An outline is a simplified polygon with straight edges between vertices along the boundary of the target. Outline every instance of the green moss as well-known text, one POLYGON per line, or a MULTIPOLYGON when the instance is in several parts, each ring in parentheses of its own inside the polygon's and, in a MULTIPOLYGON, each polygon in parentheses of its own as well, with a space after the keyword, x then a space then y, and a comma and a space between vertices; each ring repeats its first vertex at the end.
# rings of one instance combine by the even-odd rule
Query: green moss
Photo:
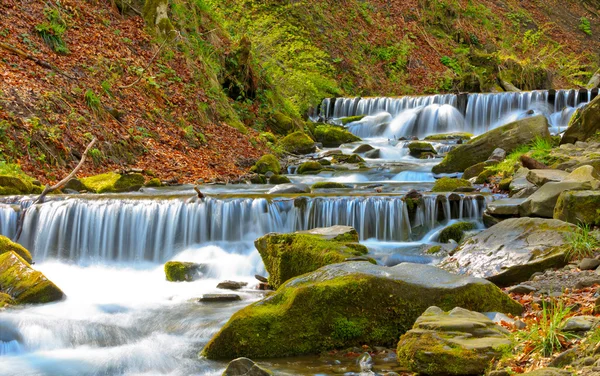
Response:
POLYGON ((469 181, 462 179, 458 179, 446 177, 436 180, 433 189, 432 187, 432 192, 452 192, 461 187, 471 187, 471 183, 469 181))
POLYGON ((153 178, 146 182, 144 186, 147 187, 161 187, 162 185, 162 183, 159 178, 153 178))
POLYGON ((272 172, 275 174, 279 174, 281 170, 281 166, 278 159, 274 155, 270 154, 266 154, 259 159, 251 169, 251 171, 260 174, 265 174, 268 172, 272 172))
POLYGON ((267 184, 267 179, 265 175, 259 175, 257 174, 250 177, 250 182, 253 184, 267 184))
POLYGON ((135 191, 139 190, 144 184, 145 179, 144 179, 143 175, 135 173, 133 174, 122 175, 112 172, 102 174, 80 179, 88 191, 96 193, 122 192, 135 191))
POLYGON ((512 177, 508 177, 503 179, 499 182, 498 187, 499 189, 505 191, 509 191, 510 189, 510 184, 512 183, 513 179, 512 177))
POLYGON ((314 135, 317 141, 322 143, 326 147, 337 147, 345 143, 360 141, 361 139, 348 131, 345 128, 333 125, 321 124, 316 127, 314 131, 314 135))
POLYGON ((283 175, 275 175, 270 178, 269 179, 269 183, 274 185, 285 184, 291 183, 290 179, 287 177, 283 175))
POLYGON ((476 184, 480 184, 489 183, 489 179, 490 177, 495 175, 495 171, 492 169, 484 169, 477 177, 475 181, 476 184))
POLYGON ((275 133, 284 135, 298 128, 297 127, 293 120, 288 116, 281 112, 277 111, 271 116, 269 123, 270 127, 275 133))
POLYGON ((192 281, 198 269, 198 264, 193 263, 189 262, 184 262, 170 261, 164 264, 164 268, 165 274, 167 281, 174 282, 192 281))
POLYGON ((364 159, 357 154, 353 154, 349 155, 345 154, 338 154, 333 157, 333 162, 336 163, 341 163, 354 164, 365 163, 364 159))
POLYGON ((324 166, 328 166, 332 165, 331 161, 330 161, 326 159, 321 159, 320 158, 319 163, 324 166))
POLYGON ((277 139, 273 133, 269 132, 263 132, 261 133, 260 133, 259 137, 267 142, 274 144, 276 143, 277 139))
POLYGON ((32 269, 26 261, 14 252, 7 252, 0 255, 0 283, 1 291, 9 295, 19 304, 31 304, 46 303, 61 300, 64 296, 63 292, 40 272, 32 269))
POLYGON ((554 219, 558 219, 567 222, 575 224, 581 224, 589 226, 600 226, 600 194, 595 191, 565 191, 560 194, 555 207, 553 215, 554 219))
POLYGON ((468 222, 458 222, 443 229, 441 233, 440 232, 439 242, 444 243, 448 243, 450 239, 455 240, 458 244, 464 236, 464 232, 472 230, 476 228, 475 224, 468 222))
POLYGON ((145 0, 142 12, 146 24, 159 35, 168 36, 174 28, 166 13, 169 7, 169 0, 145 0), (160 8, 164 9, 164 14, 159 13, 160 8))
POLYGON ((359 115, 357 116, 353 116, 337 119, 344 125, 346 125, 352 122, 354 122, 362 120, 366 115, 359 115))
POLYGON ((427 249, 425 253, 428 254, 436 254, 440 252, 442 248, 441 246, 437 245, 438 246, 429 247, 431 248, 427 249))
POLYGON ((24 259, 28 264, 32 264, 32 257, 29 251, 19 244, 12 241, 8 238, 0 235, 0 254, 8 252, 14 252, 24 259))
POLYGON ((14 305, 16 305, 16 303, 12 298, 12 297, 7 294, 3 293, 0 292, 0 309, 8 307, 14 305))
POLYGON ((28 194, 33 192, 33 186, 30 181, 16 176, 0 175, 0 195, 11 195, 28 194))
POLYGON ((311 188, 312 189, 342 189, 349 188, 348 186, 342 183, 332 182, 318 182, 314 184, 313 184, 311 188))
POLYGON ((284 151, 293 154, 308 154, 314 152, 315 148, 315 144, 313 140, 308 136, 304 133, 298 131, 291 134, 285 137, 279 141, 278 146, 284 151))
POLYGON ((408 146, 409 150, 409 154, 414 157, 420 157, 422 154, 427 153, 435 155, 437 153, 434 148, 432 144, 427 142, 411 142, 408 146))
POLYGON ((323 167, 319 162, 315 161, 309 161, 301 164, 298 168, 297 173, 300 174, 318 174, 323 168, 323 167))

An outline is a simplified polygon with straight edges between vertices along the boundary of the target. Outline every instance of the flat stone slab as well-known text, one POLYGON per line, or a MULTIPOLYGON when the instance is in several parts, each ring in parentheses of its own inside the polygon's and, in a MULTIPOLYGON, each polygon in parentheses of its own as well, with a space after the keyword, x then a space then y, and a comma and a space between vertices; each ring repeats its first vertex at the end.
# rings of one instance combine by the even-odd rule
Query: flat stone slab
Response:
POLYGON ((267 192, 269 194, 285 194, 306 193, 310 193, 311 189, 308 185, 304 184, 281 184, 274 187, 267 192))
POLYGON ((569 174, 568 172, 560 170, 554 169, 533 169, 528 172, 527 176, 527 180, 533 184, 538 186, 542 186, 549 182, 559 182, 565 180, 569 174))
POLYGON ((217 288, 223 289, 234 290, 238 290, 248 285, 248 283, 247 282, 227 281, 222 281, 224 282, 220 282, 217 286, 217 288))
POLYGON ((197 301, 202 302, 227 302, 240 301, 241 299, 242 298, 238 295, 234 294, 205 294, 197 301))
POLYGON ((507 198, 505 199, 496 200, 488 204, 486 210, 489 215, 498 216, 519 216, 519 208, 522 203, 526 201, 526 198, 507 198))

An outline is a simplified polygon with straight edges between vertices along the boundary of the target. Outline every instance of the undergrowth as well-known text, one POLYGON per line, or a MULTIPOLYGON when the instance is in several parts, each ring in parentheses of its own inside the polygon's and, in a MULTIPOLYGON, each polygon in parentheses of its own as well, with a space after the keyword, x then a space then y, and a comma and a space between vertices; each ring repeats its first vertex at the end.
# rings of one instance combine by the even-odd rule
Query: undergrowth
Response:
POLYGON ((570 259, 581 259, 585 257, 592 257, 600 248, 600 242, 597 238, 589 225, 585 224, 580 224, 576 229, 571 232, 567 233, 567 241, 568 245, 567 252, 567 257, 570 259))

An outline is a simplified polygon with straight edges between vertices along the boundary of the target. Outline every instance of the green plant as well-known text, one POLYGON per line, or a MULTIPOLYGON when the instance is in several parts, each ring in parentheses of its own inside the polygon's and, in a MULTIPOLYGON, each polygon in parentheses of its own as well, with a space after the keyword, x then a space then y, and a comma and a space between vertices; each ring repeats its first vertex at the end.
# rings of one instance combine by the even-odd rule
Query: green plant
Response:
POLYGON ((84 97, 87 106, 97 115, 101 112, 100 111, 101 102, 98 96, 90 89, 89 89, 85 92, 84 97))
POLYGON ((579 26, 579 30, 580 30, 589 36, 592 36, 591 24, 589 20, 585 17, 581 17, 580 20, 579 26))
POLYGON ((567 256, 570 259, 580 259, 586 257, 593 256, 594 253, 600 249, 600 242, 592 231, 590 226, 586 224, 580 224, 575 230, 567 234, 567 243, 568 241, 567 256))
POLYGON ((508 177, 513 175, 515 171, 515 166, 519 165, 520 157, 526 153, 530 150, 530 146, 521 146, 511 153, 501 162, 493 166, 486 167, 486 169, 491 170, 495 174, 499 174, 504 177, 508 177))
POLYGON ((89 151, 89 155, 95 165, 100 165, 104 159, 104 155, 101 150, 97 149, 98 148, 94 148, 89 151))
POLYGON ((63 39, 63 35, 67 29, 67 24, 57 9, 49 8, 45 8, 44 13, 48 21, 35 26, 35 29, 40 36, 51 49, 60 54, 67 54, 71 51, 67 48, 66 42, 63 39))
POLYGON ((444 57, 440 58, 440 62, 451 69, 456 73, 458 74, 462 73, 462 69, 457 59, 446 56, 442 56, 444 57))

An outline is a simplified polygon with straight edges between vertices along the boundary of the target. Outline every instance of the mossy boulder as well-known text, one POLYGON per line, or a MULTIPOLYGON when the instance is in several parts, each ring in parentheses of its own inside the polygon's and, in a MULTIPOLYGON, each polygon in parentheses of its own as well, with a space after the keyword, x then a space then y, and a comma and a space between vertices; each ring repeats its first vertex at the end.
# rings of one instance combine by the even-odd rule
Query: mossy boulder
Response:
POLYGON ((463 179, 459 179, 453 178, 446 177, 436 180, 433 189, 432 187, 432 192, 454 192, 457 188, 466 187, 472 187, 471 183, 467 180, 463 179))
POLYGON ((588 104, 586 106, 578 108, 569 123, 569 125, 562 138, 560 144, 573 144, 578 141, 585 141, 595 136, 600 130, 600 96, 598 96, 588 104))
POLYGON ((481 162, 469 167, 469 168, 465 169, 465 170, 462 177, 463 179, 468 180, 474 177, 477 177, 486 170, 486 167, 491 166, 495 164, 497 164, 497 162, 485 161, 486 162, 481 162))
POLYGON ((549 268, 564 266, 567 262, 566 252, 568 241, 568 237, 575 227, 571 224, 553 219, 527 218, 513 218, 507 219, 464 241, 451 253, 451 257, 443 261, 439 266, 453 273, 466 274, 487 279, 500 286, 508 286, 528 280, 533 273, 542 272, 549 268))
POLYGON ((588 190, 586 191, 563 191, 560 195, 554 210, 554 218, 563 221, 575 224, 583 224, 591 226, 600 226, 600 191, 596 190, 588 190))
POLYGON ((12 297, 10 295, 3 293, 0 292, 0 309, 8 307, 14 305, 16 305, 16 303, 12 297))
POLYGON ((397 359, 401 367, 419 374, 434 375, 483 375, 493 361, 499 359, 503 352, 512 348, 508 330, 498 325, 481 313, 471 311, 461 308, 455 308, 448 312, 434 306, 427 309, 416 321, 412 329, 401 337, 397 347, 397 359))
POLYGON ((286 281, 299 275, 313 271, 325 265, 347 261, 349 259, 367 254, 368 250, 365 246, 358 244, 358 234, 352 227, 344 226, 334 226, 329 228, 317 229, 289 234, 270 233, 256 240, 255 245, 262 258, 266 269, 269 273, 269 283, 272 287, 276 288, 286 281))
POLYGON ((488 183, 490 182, 490 178, 495 175, 494 171, 490 169, 485 169, 476 177, 475 182, 475 184, 483 184, 488 183))
POLYGON ((276 111, 269 120, 269 126, 274 133, 282 135, 285 135, 294 130, 298 128, 292 118, 278 111, 276 111))
POLYGON ((475 138, 464 144, 458 146, 449 152, 441 163, 433 167, 432 171, 437 174, 442 173, 462 172, 469 167, 481 162, 485 162, 496 148, 502 148, 508 154, 512 152, 521 146, 530 144, 537 138, 539 138, 551 141, 551 136, 548 129, 548 121, 544 116, 540 115, 519 120, 487 132, 475 138))
POLYGON ((290 179, 287 177, 283 175, 274 175, 269 178, 269 184, 278 185, 283 184, 287 184, 291 183, 290 179))
POLYGON ((532 216, 546 218, 553 218, 556 205, 560 195, 563 191, 589 190, 593 189, 591 182, 568 181, 567 180, 560 182, 553 182, 547 183, 530 196, 520 206, 520 216, 532 216))
POLYGON ((161 187, 162 185, 162 183, 160 179, 158 178, 152 178, 143 185, 146 187, 161 187))
POLYGON ((68 189, 79 192, 84 191, 86 190, 86 186, 82 183, 80 179, 76 178, 71 178, 67 183, 62 189, 64 190, 68 189))
POLYGON ((14 176, 4 175, 0 175, 0 195, 17 195, 34 193, 34 187, 32 183, 26 179, 20 177, 14 176))
POLYGON ((288 153, 295 154, 307 154, 312 153, 316 150, 315 143, 309 136, 302 132, 298 131, 288 135, 279 141, 278 146, 284 151, 288 153))
POLYGON ((211 339, 201 353, 209 359, 233 359, 243 355, 253 358, 267 358, 315 354, 329 350, 368 344, 372 346, 395 346, 401 334, 409 330, 416 320, 429 306, 436 305, 445 310, 460 307, 481 312, 508 312, 519 315, 523 308, 490 282, 482 279, 455 275, 429 265, 403 263, 393 267, 376 266, 368 262, 345 262, 326 266, 288 281, 268 297, 235 313, 224 327, 211 339))
POLYGON ((270 154, 266 154, 261 157, 255 164, 250 171, 258 174, 266 174, 267 172, 271 172, 275 174, 279 174, 281 170, 281 166, 278 159, 274 155, 270 154))
POLYGON ((325 124, 322 124, 315 127, 314 133, 315 139, 320 142, 326 147, 337 147, 341 145, 341 144, 359 141, 361 141, 361 139, 342 127, 338 126, 325 124))
POLYGON ((164 264, 164 268, 166 280, 172 282, 176 282, 193 281, 196 277, 201 266, 195 263, 189 262, 170 261, 164 264))
POLYGON ((316 189, 344 189, 349 188, 349 186, 345 184, 336 182, 317 182, 311 186, 311 189, 315 190, 316 189))
POLYGON ((247 358, 240 358, 233 360, 229 364, 221 376, 271 376, 275 374, 271 371, 261 367, 257 364, 251 360, 247 358))
POLYGON ((29 251, 25 248, 19 244, 12 241, 8 238, 4 236, 0 235, 0 254, 3 254, 7 252, 14 252, 21 257, 25 261, 29 264, 33 263, 32 262, 32 257, 29 251))
POLYGON ((322 169, 323 171, 323 165, 317 161, 308 161, 303 163, 298 167, 297 172, 299 174, 318 174, 322 169))
POLYGON ((476 225, 470 222, 459 222, 446 227, 442 230, 439 237, 439 243, 448 243, 451 239, 459 243, 463 238, 465 232, 473 230, 476 228, 476 225))
POLYGON ((336 163, 356 164, 363 163, 365 162, 363 158, 357 154, 338 154, 333 157, 333 162, 336 163))
POLYGON ((350 123, 362 120, 367 115, 356 115, 358 116, 354 116, 346 117, 338 119, 343 125, 346 125, 350 123))
POLYGON ((417 142, 412 142, 408 144, 409 154, 414 157, 419 158, 423 154, 437 154, 432 144, 427 142, 423 142, 415 141, 417 142))
POLYGON ((145 179, 143 175, 136 173, 122 175, 114 172, 107 173, 84 178, 81 179, 81 181, 89 192, 100 193, 114 193, 136 191, 140 189, 144 185, 145 179))
POLYGON ((266 142, 271 142, 269 143, 275 144, 277 140, 276 136, 273 133, 269 132, 263 132, 261 133, 260 133, 259 137, 266 142))
POLYGON ((0 292, 10 295, 17 304, 36 304, 53 302, 63 299, 64 294, 55 284, 50 281, 40 272, 33 269, 23 258, 13 251, 0 254, 0 292))
POLYGON ((432 141, 441 140, 467 140, 472 139, 473 135, 469 133, 460 132, 456 132, 454 133, 436 134, 425 137, 424 140, 434 140, 432 141))

